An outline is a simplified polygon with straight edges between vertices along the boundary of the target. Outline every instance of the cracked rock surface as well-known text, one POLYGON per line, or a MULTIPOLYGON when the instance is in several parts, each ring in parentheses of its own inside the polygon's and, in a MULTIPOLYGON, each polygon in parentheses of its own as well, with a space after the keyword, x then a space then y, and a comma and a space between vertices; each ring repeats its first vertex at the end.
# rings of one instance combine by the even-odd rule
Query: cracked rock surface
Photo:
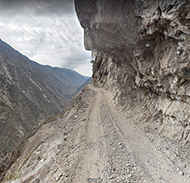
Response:
POLYGON ((132 1, 128 0, 108 1, 110 0, 80 1, 75 1, 77 15, 84 30, 84 43, 87 50, 91 50, 94 56, 93 65, 93 82, 95 86, 104 88, 112 92, 114 99, 116 105, 120 106, 121 110, 125 111, 126 115, 133 119, 133 123, 144 130, 146 134, 170 160, 176 164, 180 173, 188 172, 187 164, 189 164, 190 158, 190 97, 189 93, 190 89, 190 8, 190 0, 160 0, 156 1, 152 0, 136 0, 132 1))

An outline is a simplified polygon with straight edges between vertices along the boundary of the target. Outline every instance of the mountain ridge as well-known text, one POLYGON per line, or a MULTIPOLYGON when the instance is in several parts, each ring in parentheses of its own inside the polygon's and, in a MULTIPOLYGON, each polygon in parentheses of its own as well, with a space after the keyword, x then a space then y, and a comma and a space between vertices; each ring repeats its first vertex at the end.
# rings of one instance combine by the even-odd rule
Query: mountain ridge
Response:
POLYGON ((0 154, 0 179, 1 179, 5 171, 11 164, 17 156, 19 152, 21 144, 30 136, 47 120, 60 113, 63 113, 68 104, 70 103, 73 96, 81 86, 85 83, 88 78, 68 69, 56 68, 49 66, 44 66, 32 61, 4 42, 0 39, 0 137, 1 141, 0 154))

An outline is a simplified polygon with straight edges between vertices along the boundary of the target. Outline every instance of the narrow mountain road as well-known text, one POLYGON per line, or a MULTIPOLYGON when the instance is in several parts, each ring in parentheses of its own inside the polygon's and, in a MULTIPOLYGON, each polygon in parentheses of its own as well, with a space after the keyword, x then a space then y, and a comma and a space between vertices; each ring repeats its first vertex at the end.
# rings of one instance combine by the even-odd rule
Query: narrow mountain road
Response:
POLYGON ((86 140, 87 138, 86 150, 84 153, 82 158, 79 164, 75 178, 72 182, 96 182, 99 180, 101 173, 106 165, 107 157, 107 152, 104 134, 103 124, 101 124, 100 112, 100 108, 95 107, 98 106, 101 102, 101 97, 99 92, 96 97, 96 100, 91 104, 91 108, 89 116, 88 124, 86 127, 86 140))
POLYGON ((25 151, 15 166, 17 170, 21 170, 22 182, 19 177, 15 182, 31 183, 36 182, 53 183, 51 182, 66 183, 189 183, 190 179, 179 173, 174 165, 163 153, 158 150, 141 129, 137 128, 130 119, 126 119, 123 113, 116 110, 112 102, 110 94, 102 89, 95 88, 90 86, 91 95, 88 96, 89 106, 75 111, 72 110, 65 120, 60 119, 50 126, 46 125, 36 135, 30 139, 30 144, 38 148, 31 150, 28 146, 25 151), (36 142, 40 137, 44 137, 42 141, 36 142), (25 158, 26 154, 30 154, 30 158, 25 158), (23 166, 23 159, 25 160, 23 166))
POLYGON ((97 92, 95 103, 91 104, 93 108, 91 112, 87 131, 88 147, 78 168, 77 175, 73 182, 81 182, 79 183, 88 182, 144 182, 167 183, 181 183, 190 182, 182 175, 180 175, 173 163, 159 151, 155 147, 147 137, 143 131, 137 128, 134 124, 123 117, 124 115, 116 110, 111 102, 111 97, 104 91, 100 89, 93 89, 97 92))
MULTIPOLYGON (((173 162, 168 159, 163 153, 156 149, 156 148, 141 129, 134 125, 133 121, 125 118, 123 113, 117 111, 114 106, 110 101, 110 96, 105 92, 100 90, 102 99, 100 104, 102 107, 102 117, 106 114, 106 123, 111 123, 116 131, 116 132, 120 138, 121 142, 126 148, 132 158, 131 158, 136 164, 136 166, 145 174, 142 176, 146 181, 144 182, 167 183, 182 183, 189 182, 190 180, 185 177, 186 176, 181 175, 177 172, 177 168, 174 166, 173 162)), ((142 182, 141 180, 136 182, 142 182)))

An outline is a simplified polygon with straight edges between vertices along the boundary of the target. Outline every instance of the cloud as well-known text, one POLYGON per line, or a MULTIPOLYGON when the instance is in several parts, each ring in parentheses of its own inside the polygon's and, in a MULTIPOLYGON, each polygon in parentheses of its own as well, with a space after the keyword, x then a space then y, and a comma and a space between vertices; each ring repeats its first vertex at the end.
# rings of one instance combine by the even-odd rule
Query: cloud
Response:
POLYGON ((33 0, 28 1, 16 0, 11 0, 4 2, 0 0, 0 38, 31 59, 45 65, 49 65, 69 68, 77 71, 83 74, 87 75, 91 75, 92 71, 90 63, 90 53, 85 51, 83 44, 83 31, 76 16, 75 12, 73 12, 73 5, 71 0, 67 1, 56 0, 51 2, 46 0, 41 1, 39 0, 39 4, 36 5, 37 2, 33 0), (6 13, 1 11, 2 8, 1 3, 7 11, 6 13), (26 3, 34 3, 30 6, 26 3), (21 6, 26 8, 21 9, 20 5, 21 6), (47 3, 47 5, 43 5, 43 3, 47 3), (20 11, 17 10, 20 8, 20 11))
POLYGON ((74 9, 73 1, 71 0, 28 0, 0 0, 0 9, 2 13, 8 14, 12 14, 16 12, 23 12, 23 10, 26 12, 33 13, 37 15, 57 14, 69 14, 73 13, 74 9))

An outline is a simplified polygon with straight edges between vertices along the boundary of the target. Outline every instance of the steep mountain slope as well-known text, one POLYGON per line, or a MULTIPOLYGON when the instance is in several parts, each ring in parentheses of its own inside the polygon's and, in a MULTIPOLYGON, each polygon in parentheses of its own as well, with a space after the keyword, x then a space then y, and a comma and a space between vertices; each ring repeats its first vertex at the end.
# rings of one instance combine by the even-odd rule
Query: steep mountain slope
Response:
POLYGON ((5 169, 7 169, 12 161, 13 161, 19 152, 19 148, 18 148, 25 139, 38 129, 41 124, 47 119, 55 115, 64 111, 65 107, 71 100, 71 98, 81 86, 85 83, 88 78, 68 69, 55 68, 40 65, 30 60, 12 48, 4 42, 0 40, 0 145, 0 179, 5 169))

